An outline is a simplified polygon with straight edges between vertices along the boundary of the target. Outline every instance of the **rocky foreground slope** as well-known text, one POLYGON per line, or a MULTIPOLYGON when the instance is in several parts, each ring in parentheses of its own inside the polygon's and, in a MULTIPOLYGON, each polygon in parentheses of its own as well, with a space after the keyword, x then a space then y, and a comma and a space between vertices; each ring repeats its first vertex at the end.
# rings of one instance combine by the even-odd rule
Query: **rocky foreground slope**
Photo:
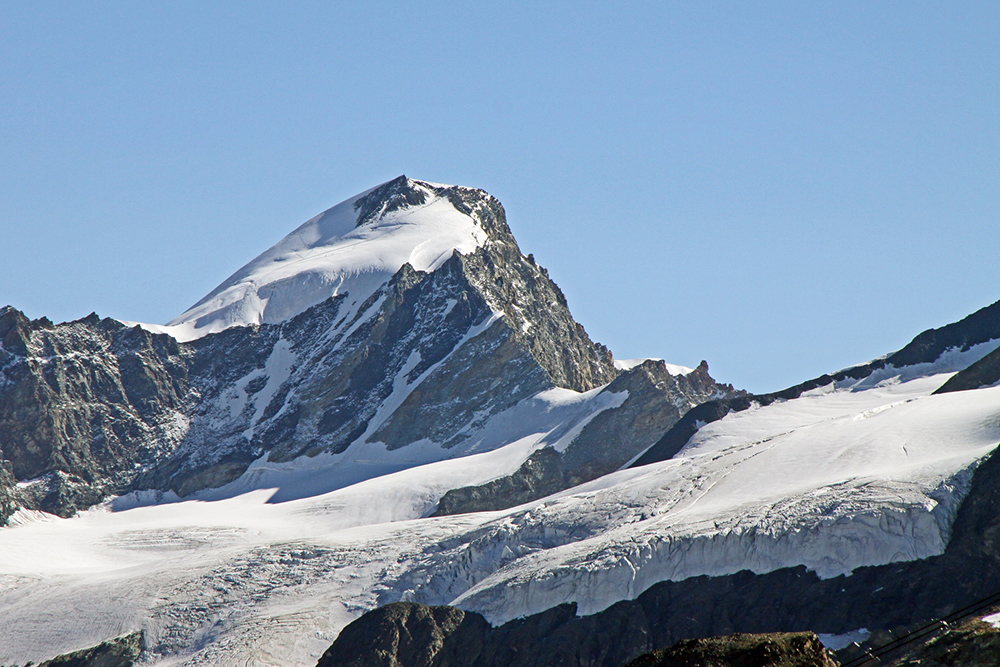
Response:
MULTIPOLYGON (((492 629, 482 616, 451 607, 431 607, 409 603, 396 603, 370 613, 348 626, 318 662, 316 667, 531 667, 565 665, 611 664, 619 667, 661 667, 836 667, 836 663, 815 634, 737 635, 725 638, 688 640, 629 660, 629 652, 609 641, 601 655, 580 651, 580 643, 595 644, 584 637, 565 632, 565 620, 574 615, 571 607, 555 609, 527 625, 516 622, 492 629), (575 660, 565 661, 571 654, 575 660), (530 628, 530 638, 524 631, 530 628)), ((629 630, 626 624, 593 629, 605 637, 629 630)))

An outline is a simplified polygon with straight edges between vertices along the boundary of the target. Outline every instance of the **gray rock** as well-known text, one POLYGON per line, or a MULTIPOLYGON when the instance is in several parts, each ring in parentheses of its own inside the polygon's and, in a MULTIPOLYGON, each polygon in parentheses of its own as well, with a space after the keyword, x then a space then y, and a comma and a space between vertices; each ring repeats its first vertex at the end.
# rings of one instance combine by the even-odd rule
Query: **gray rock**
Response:
POLYGON ((40 663, 37 667, 132 667, 141 655, 144 643, 144 635, 141 630, 136 632, 106 641, 94 647, 58 656, 40 663))
POLYGON ((9 306, 0 312, 0 451, 16 480, 40 480, 27 491, 28 498, 47 499, 46 510, 65 516, 93 503, 95 499, 127 488, 138 469, 174 447, 181 437, 176 422, 185 403, 188 354, 170 337, 156 335, 93 315, 83 319, 56 326, 44 319, 31 321, 9 306))
POLYGON ((809 632, 792 633, 740 634, 719 637, 685 640, 667 649, 659 650, 641 657, 629 663, 626 667, 701 667, 707 665, 724 665, 728 667, 838 667, 838 663, 832 658, 815 633, 809 632))
POLYGON ((449 606, 434 607, 413 603, 402 602, 386 606, 345 627, 336 641, 319 660, 318 667, 454 667, 461 665, 470 665, 480 658, 484 648, 484 638, 491 628, 482 616, 449 606))
POLYGON ((973 364, 952 376, 934 393, 938 394, 976 389, 991 386, 1000 381, 1000 347, 973 364))

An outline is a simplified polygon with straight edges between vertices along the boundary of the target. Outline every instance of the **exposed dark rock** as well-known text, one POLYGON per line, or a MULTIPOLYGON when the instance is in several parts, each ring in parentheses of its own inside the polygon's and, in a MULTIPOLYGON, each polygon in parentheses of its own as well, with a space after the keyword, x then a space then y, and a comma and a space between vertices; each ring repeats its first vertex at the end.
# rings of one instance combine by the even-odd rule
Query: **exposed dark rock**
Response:
POLYGON ((974 389, 990 386, 1000 381, 1000 347, 989 354, 953 376, 933 393, 937 394, 974 389))
POLYGON ((740 634, 720 637, 685 640, 668 649, 655 651, 630 662, 627 667, 836 667, 836 663, 813 632, 800 633, 740 634))
POLYGON ((5 525, 11 515, 13 515, 22 504, 20 495, 10 462, 6 461, 0 461, 0 526, 5 525))
POLYGON ((573 604, 562 605, 535 615, 492 628, 481 615, 448 607, 429 607, 412 603, 393 603, 368 613, 347 626, 318 663, 318 667, 397 667, 547 667, 553 665, 606 665, 618 667, 637 654, 620 650, 613 638, 629 631, 621 624, 592 629, 593 635, 581 634, 574 620, 576 608, 573 604), (431 649, 412 640, 429 637, 431 649))
POLYGON ((395 667, 403 665, 407 667, 453 667, 469 664, 478 659, 484 648, 483 637, 490 627, 482 616, 446 606, 432 607, 406 602, 392 604, 380 609, 379 613, 366 615, 344 628, 337 640, 324 654, 318 662, 318 667, 395 667))
POLYGON ((897 368, 916 364, 933 362, 947 349, 955 348, 965 351, 978 344, 1000 339, 1000 300, 981 309, 957 322, 935 329, 930 329, 921 333, 902 349, 888 356, 884 361, 884 365, 891 365, 897 368))
POLYGON ((393 603, 365 615, 346 627, 320 660, 317 667, 501 667, 597 666, 618 667, 634 657, 627 667, 836 667, 836 663, 814 633, 809 632, 754 635, 741 634, 707 639, 684 640, 670 648, 635 657, 633 646, 641 643, 641 635, 630 628, 627 619, 617 619, 607 624, 589 626, 584 633, 576 621, 574 605, 564 605, 493 629, 481 615, 446 606, 432 607, 411 603, 393 603), (623 645, 616 645, 615 635, 629 638, 623 645))
POLYGON ((440 500, 435 515, 445 515, 476 511, 497 510, 515 506, 591 480, 617 470, 656 441, 694 405, 715 398, 741 395, 732 386, 718 384, 709 376, 706 362, 687 375, 670 375, 662 361, 649 360, 623 373, 602 391, 608 394, 628 393, 623 405, 602 412, 586 425, 561 453, 550 447, 536 451, 512 474, 480 485, 449 490, 440 500))
POLYGON ((40 663, 37 667, 131 667, 135 664, 143 650, 144 636, 142 630, 127 635, 106 641, 94 647, 58 656, 40 663))
POLYGON ((171 449, 180 438, 175 421, 185 401, 187 353, 169 336, 157 335, 94 315, 54 327, 47 319, 30 321, 12 307, 0 310, 0 330, 4 341, 0 349, 0 457, 9 461, 11 472, 18 481, 47 477, 45 494, 35 488, 32 496, 44 501, 45 509, 64 516, 91 504, 104 495, 126 489, 138 467, 151 463, 165 450, 171 449))
POLYGON ((414 187, 414 183, 404 175, 402 175, 374 189, 354 203, 354 208, 358 215, 356 225, 360 226, 374 222, 378 220, 387 213, 407 207, 419 205, 425 203, 427 198, 427 190, 422 188, 414 187))

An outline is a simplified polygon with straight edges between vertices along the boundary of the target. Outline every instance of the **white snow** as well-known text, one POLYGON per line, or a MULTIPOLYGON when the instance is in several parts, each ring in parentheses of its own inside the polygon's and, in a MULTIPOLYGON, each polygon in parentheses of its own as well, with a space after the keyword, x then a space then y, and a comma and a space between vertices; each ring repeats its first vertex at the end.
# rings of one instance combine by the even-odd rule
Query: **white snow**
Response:
POLYGON ((427 195, 426 203, 389 212, 376 222, 358 226, 354 203, 371 190, 348 199, 308 221, 234 274, 194 306, 166 325, 138 324, 151 331, 169 334, 184 342, 234 326, 279 322, 290 318, 332 296, 348 295, 341 312, 351 315, 406 262, 419 271, 434 271, 455 253, 469 254, 485 243, 487 235, 475 219, 457 210, 448 200, 415 182, 427 195))
POLYGON ((618 472, 550 497, 505 511, 427 518, 441 494, 450 488, 487 481, 513 471, 537 447, 561 444, 581 422, 624 399, 622 395, 550 389, 492 418, 448 460, 426 463, 442 452, 428 443, 389 452, 382 445, 278 465, 261 460, 228 489, 183 502, 132 497, 66 520, 21 513, 14 527, 0 530, 0 663, 20 664, 89 645, 142 626, 153 645, 162 647, 157 664, 220 665, 312 664, 346 623, 376 605, 405 598, 433 604, 455 603, 500 622, 571 600, 586 614, 635 596, 659 580, 804 565, 826 578, 855 568, 940 554, 976 463, 1000 442, 1000 387, 931 396, 949 375, 939 374, 908 380, 899 376, 837 388, 819 388, 797 399, 732 414, 703 428, 676 459, 618 472))
POLYGON ((995 613, 990 615, 982 617, 982 621, 990 624, 994 626, 995 628, 1000 629, 1000 613, 995 613))
POLYGON ((836 635, 832 634, 818 634, 819 639, 826 648, 833 651, 838 651, 854 643, 861 644, 871 636, 871 632, 864 628, 859 629, 846 633, 836 635))

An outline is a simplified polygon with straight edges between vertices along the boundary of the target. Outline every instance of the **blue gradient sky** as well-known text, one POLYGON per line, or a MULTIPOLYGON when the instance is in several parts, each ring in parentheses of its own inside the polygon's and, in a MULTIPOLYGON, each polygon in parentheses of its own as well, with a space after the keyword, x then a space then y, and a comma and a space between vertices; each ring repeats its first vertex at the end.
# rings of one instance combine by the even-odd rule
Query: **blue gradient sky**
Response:
POLYGON ((657 356, 689 366, 707 358, 716 377, 755 391, 772 390, 897 349, 922 329, 951 322, 1000 298, 1000 2, 596 3, 437 3, 421 9, 403 2, 333 8, 329 2, 0 2, 0 299, 35 317, 69 320, 90 313, 155 323, 168 321, 307 218, 353 194, 398 175, 485 188, 504 202, 514 234, 561 285, 578 320, 620 357, 657 356))

